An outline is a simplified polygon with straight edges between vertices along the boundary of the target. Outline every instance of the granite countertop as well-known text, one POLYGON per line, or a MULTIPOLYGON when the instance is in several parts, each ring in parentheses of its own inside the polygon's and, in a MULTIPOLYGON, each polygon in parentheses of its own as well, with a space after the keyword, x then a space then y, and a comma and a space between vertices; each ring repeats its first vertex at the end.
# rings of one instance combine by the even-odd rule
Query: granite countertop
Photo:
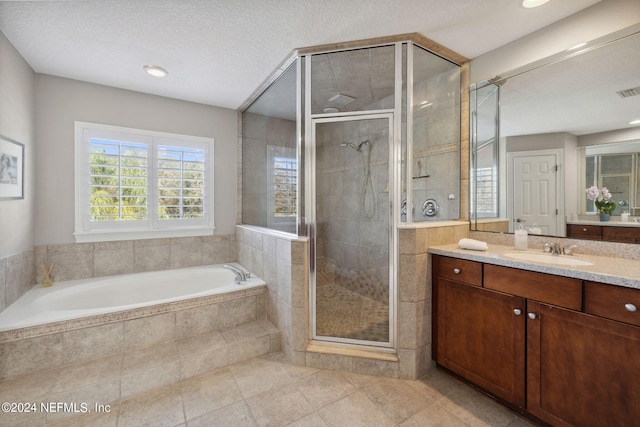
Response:
POLYGON ((640 222, 634 222, 634 220, 630 218, 630 220, 626 222, 621 221, 617 220, 604 221, 594 220, 587 220, 567 221, 567 224, 578 225, 604 226, 623 227, 640 227, 640 222))
MULTIPOLYGON (((594 265, 578 266, 557 265, 538 262, 522 261, 506 257, 502 255, 507 252, 516 252, 513 246, 506 246, 490 244, 488 251, 479 251, 460 249, 457 244, 429 247, 429 253, 485 263, 562 276, 640 289, 640 261, 618 258, 575 253, 572 258, 589 261, 594 265)), ((544 253, 540 250, 529 249, 525 252, 544 253)), ((562 257, 570 257, 563 255, 558 255, 562 257)), ((548 256, 559 256, 548 254, 548 256)))

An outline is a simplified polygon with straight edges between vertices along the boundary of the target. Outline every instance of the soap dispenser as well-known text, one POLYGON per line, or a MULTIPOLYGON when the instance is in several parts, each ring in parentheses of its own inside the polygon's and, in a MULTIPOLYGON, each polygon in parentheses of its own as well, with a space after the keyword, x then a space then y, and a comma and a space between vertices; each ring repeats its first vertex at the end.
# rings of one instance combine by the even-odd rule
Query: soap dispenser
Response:
POLYGON ((526 230, 521 224, 514 234, 514 245, 516 250, 528 250, 528 234, 526 230))

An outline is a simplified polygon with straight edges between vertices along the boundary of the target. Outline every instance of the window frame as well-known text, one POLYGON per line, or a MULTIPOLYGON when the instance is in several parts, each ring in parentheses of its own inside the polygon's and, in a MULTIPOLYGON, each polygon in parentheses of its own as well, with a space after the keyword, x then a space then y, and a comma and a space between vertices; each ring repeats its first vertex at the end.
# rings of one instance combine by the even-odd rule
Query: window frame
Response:
POLYGON ((214 139, 208 138, 84 122, 75 121, 75 218, 74 235, 76 242, 91 242, 212 235, 214 231, 214 139), (147 160, 147 219, 139 221, 90 221, 90 214, 90 146, 89 142, 91 138, 112 139, 124 139, 128 142, 147 144, 148 155, 147 160), (158 146, 165 146, 204 149, 205 153, 204 188, 204 217, 195 219, 158 219, 158 146))
MULTIPOLYGON (((275 216, 276 200, 276 192, 274 187, 275 169, 275 162, 278 157, 292 160, 287 163, 294 163, 296 173, 294 174, 296 190, 296 196, 297 198, 298 174, 298 162, 295 148, 281 146, 267 145, 267 175, 266 179, 267 185, 267 223, 268 227, 278 229, 278 227, 295 225, 297 220, 297 212, 292 215, 284 216, 275 216)), ((296 202, 293 206, 297 206, 296 202)))

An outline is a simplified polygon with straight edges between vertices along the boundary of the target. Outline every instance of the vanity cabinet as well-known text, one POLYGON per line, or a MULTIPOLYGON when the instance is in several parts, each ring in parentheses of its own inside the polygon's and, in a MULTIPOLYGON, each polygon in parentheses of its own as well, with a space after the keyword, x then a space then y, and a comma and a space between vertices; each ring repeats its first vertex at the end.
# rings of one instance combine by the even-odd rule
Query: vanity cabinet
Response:
POLYGON ((595 240, 602 240, 602 226, 592 225, 568 224, 567 227, 567 237, 570 238, 580 239, 595 240))
POLYGON ((438 364, 483 389, 508 405, 554 426, 608 426, 635 425, 640 418, 640 313, 640 290, 465 260, 433 255, 434 331, 434 358, 438 364), (464 271, 468 272, 470 267, 480 275, 472 283, 460 278, 464 271))
POLYGON ((640 352, 640 329, 625 324, 528 300, 527 312, 529 316, 527 322, 527 412, 554 426, 617 426, 638 425, 640 413, 640 373, 638 356, 640 352))
POLYGON ((524 407, 525 384, 524 380, 525 370, 525 299, 489 290, 462 282, 452 281, 441 276, 436 279, 435 287, 437 314, 437 325, 434 333, 437 351, 436 358, 437 362, 451 371, 472 382, 509 403, 518 407, 524 407))
POLYGON ((640 243, 640 227, 634 226, 627 227, 623 226, 592 225, 572 224, 567 224, 567 237, 569 238, 593 240, 600 240, 612 242, 631 243, 640 243))

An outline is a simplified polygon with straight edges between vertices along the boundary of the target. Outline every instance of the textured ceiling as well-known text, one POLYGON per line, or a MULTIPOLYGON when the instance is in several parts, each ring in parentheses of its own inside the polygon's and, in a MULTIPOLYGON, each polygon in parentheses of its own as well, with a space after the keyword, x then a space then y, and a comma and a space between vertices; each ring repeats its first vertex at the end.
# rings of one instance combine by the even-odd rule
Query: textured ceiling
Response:
POLYGON ((78 1, 0 1, 0 29, 36 72, 201 103, 235 109, 242 104, 295 48, 417 32, 469 58, 473 58, 550 24, 598 2, 598 0, 553 0, 538 9, 523 9, 516 0, 92 0, 78 1), (165 79, 152 78, 141 70, 144 64, 160 65, 170 72, 165 79))

